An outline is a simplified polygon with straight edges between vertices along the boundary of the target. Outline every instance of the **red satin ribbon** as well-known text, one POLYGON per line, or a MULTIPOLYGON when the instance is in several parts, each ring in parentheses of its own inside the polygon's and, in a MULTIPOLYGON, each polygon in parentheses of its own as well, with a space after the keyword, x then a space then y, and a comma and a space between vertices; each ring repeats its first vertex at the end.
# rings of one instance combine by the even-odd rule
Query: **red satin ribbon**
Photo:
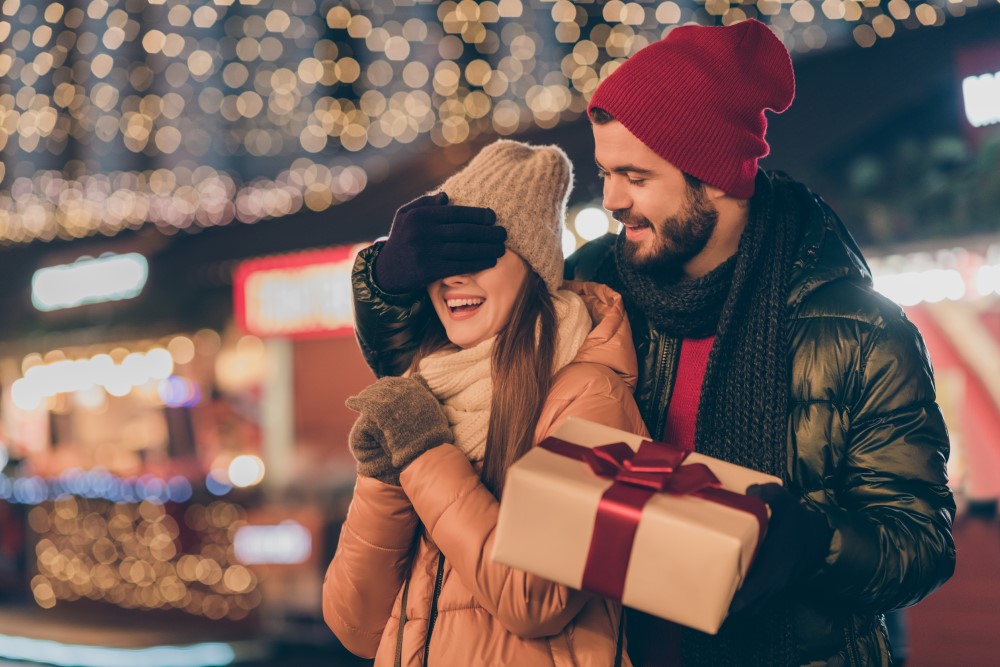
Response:
POLYGON ((722 489, 719 481, 705 464, 681 465, 689 452, 675 445, 652 441, 643 441, 636 453, 624 442, 589 448, 551 437, 541 442, 538 446, 554 453, 587 463, 598 476, 612 478, 615 482, 601 497, 584 572, 582 588, 621 601, 635 534, 645 505, 658 491, 678 495, 695 495, 754 515, 760 525, 757 548, 763 539, 767 523, 767 506, 758 499, 722 489))

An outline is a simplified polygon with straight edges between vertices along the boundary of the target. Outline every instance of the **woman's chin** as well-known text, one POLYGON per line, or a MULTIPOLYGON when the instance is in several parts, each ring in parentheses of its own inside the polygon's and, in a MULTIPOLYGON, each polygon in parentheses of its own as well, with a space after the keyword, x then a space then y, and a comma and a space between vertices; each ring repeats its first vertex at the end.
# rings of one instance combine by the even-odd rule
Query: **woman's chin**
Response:
POLYGON ((465 349, 473 347, 490 337, 479 333, 468 331, 455 331, 451 330, 446 332, 449 340, 455 346, 465 349))
POLYGON ((450 338, 451 343, 456 346, 460 348, 465 349, 471 348, 478 344, 481 340, 480 339, 462 338, 450 338))

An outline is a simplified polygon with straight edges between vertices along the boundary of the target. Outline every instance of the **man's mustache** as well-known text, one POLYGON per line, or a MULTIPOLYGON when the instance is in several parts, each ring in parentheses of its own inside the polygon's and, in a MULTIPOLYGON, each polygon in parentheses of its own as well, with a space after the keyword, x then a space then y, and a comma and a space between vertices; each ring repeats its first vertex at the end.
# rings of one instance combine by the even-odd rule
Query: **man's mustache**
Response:
POLYGON ((629 209, 620 209, 612 212, 612 217, 617 221, 625 225, 632 226, 652 226, 649 220, 643 216, 639 215, 633 215, 629 209))

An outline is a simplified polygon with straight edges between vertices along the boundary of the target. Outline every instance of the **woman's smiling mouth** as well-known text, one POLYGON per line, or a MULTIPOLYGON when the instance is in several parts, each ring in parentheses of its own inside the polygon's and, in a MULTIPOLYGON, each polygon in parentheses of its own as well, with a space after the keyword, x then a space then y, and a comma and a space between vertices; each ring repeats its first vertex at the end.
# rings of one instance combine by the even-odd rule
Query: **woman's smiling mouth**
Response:
POLYGON ((444 300, 450 315, 453 320, 463 320, 473 316, 487 299, 483 297, 455 296, 446 296, 444 300))

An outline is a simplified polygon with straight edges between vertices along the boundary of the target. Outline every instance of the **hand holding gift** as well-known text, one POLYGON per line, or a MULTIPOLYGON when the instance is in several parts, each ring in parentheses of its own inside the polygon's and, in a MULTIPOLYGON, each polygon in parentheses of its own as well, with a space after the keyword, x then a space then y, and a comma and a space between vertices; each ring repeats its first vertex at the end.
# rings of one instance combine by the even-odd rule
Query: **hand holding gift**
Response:
POLYGON ((751 485, 746 492, 748 496, 755 496, 766 502, 771 511, 766 537, 742 586, 736 593, 730 607, 730 613, 747 610, 757 609, 792 583, 805 577, 817 569, 828 552, 833 532, 823 515, 806 507, 785 488, 777 484, 751 485))
POLYGON ((389 484, 399 485, 399 475, 410 463, 427 450, 452 440, 453 436, 443 409, 435 397, 420 379, 411 377, 383 377, 346 401, 347 407, 361 414, 349 436, 350 446, 358 462, 358 472, 389 484))

